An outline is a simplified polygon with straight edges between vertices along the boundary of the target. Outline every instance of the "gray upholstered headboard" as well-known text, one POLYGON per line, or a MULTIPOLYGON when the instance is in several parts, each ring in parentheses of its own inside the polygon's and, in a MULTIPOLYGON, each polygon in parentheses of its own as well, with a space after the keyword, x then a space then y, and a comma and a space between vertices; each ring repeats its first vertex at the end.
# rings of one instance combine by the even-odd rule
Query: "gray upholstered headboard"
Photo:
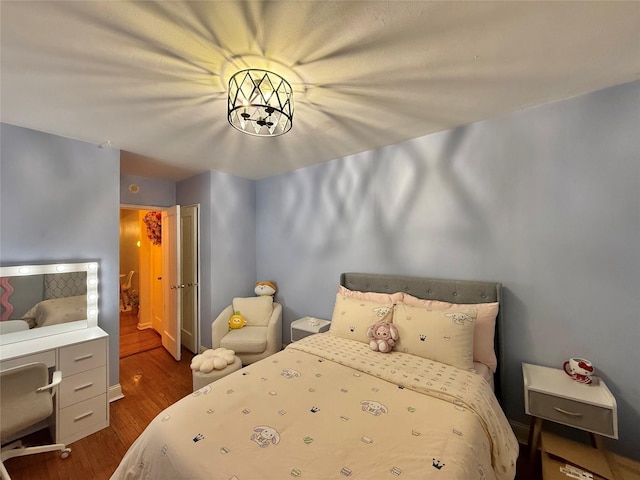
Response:
POLYGON ((501 302, 496 322, 496 330, 494 344, 498 365, 494 380, 496 397, 502 402, 502 371, 501 364, 504 358, 502 346, 502 311, 501 284, 496 282, 440 279, 382 274, 352 273, 341 273, 340 284, 351 290, 387 293, 404 292, 422 299, 437 300, 460 304, 501 302))

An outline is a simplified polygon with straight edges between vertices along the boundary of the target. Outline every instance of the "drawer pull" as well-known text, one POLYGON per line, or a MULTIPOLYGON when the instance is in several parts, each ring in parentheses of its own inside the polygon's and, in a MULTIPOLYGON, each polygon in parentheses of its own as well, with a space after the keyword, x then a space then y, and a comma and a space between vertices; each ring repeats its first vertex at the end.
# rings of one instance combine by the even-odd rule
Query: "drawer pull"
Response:
POLYGON ((76 362, 88 359, 94 356, 92 355, 94 354, 88 354, 80 357, 76 357, 74 360, 74 362, 76 362))
POLYGON ((85 413, 74 418, 74 422, 77 421, 81 420, 92 415, 93 413, 93 411, 88 411, 90 412, 85 413))
POLYGON ((74 392, 75 390, 76 392, 90 387, 93 386, 93 382, 90 382, 83 385, 78 386, 74 388, 74 392))
POLYGON ((563 414, 568 415, 574 417, 581 417, 584 415, 581 413, 575 412, 571 412, 558 407, 554 407, 555 410, 563 414))

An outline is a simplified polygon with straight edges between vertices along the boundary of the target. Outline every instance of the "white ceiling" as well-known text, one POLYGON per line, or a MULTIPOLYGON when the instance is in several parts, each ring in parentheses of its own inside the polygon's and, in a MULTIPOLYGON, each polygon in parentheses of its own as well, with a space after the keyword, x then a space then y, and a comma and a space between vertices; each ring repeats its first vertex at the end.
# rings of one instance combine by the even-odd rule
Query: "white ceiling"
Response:
POLYGON ((123 152, 122 173, 179 180, 209 169, 254 179, 262 178, 540 104, 640 79, 640 2, 280 1, 150 2, 90 1, 82 2, 50 1, 40 2, 4 1, 0 3, 1 27, 1 121, 98 144, 107 142, 123 152), (231 73, 248 67, 270 69, 286 77, 295 88, 294 129, 278 138, 257 138, 235 131, 226 120, 226 86, 231 73))

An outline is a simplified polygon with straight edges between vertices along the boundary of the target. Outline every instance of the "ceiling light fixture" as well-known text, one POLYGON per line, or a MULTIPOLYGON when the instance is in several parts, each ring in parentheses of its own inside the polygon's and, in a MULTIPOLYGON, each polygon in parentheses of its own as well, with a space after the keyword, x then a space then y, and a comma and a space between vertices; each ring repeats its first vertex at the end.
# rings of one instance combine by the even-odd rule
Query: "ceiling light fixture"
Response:
POLYGON ((290 84, 282 77, 272 72, 258 69, 248 69, 237 72, 229 79, 228 102, 228 121, 234 128, 251 135, 265 137, 274 137, 286 133, 292 128, 293 118, 293 91, 290 84))

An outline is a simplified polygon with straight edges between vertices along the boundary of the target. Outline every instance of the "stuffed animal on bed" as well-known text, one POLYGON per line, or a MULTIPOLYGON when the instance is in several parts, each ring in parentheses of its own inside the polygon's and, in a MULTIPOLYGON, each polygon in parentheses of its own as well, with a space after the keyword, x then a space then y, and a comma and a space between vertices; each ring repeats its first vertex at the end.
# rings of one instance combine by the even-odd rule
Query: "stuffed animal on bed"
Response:
POLYGON ((385 321, 379 321, 368 328, 367 334, 370 341, 369 344, 373 351, 379 351, 383 353, 387 353, 391 351, 396 342, 399 338, 398 330, 393 324, 385 321))
POLYGON ((214 350, 210 349, 206 350, 201 354, 194 356, 191 363, 190 368, 195 371, 199 371, 207 374, 213 370, 220 370, 235 362, 235 351, 222 348, 218 348, 214 350))

